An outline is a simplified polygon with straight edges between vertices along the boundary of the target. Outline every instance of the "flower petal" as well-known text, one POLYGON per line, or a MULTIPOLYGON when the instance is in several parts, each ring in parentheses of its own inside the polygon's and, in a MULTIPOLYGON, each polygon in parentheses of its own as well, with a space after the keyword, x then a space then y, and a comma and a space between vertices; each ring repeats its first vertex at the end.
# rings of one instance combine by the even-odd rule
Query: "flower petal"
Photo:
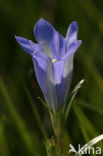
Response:
POLYGON ((34 54, 33 57, 32 56, 34 66, 37 79, 41 89, 42 90, 45 97, 46 101, 48 104, 48 106, 49 104, 55 113, 56 110, 57 100, 56 91, 54 83, 54 78, 53 65, 49 57, 44 54, 40 52, 38 52, 34 54))
POLYGON ((70 88, 72 78, 73 66, 73 60, 74 54, 70 55, 68 52, 65 57, 62 60, 55 63, 54 64, 54 71, 55 81, 57 96, 57 107, 64 102, 65 102, 70 88))
POLYGON ((54 69, 55 81, 56 85, 57 99, 58 100, 57 103, 58 101, 57 108, 61 103, 65 102, 70 88, 71 84, 73 69, 73 63, 74 53, 72 54, 68 53, 64 56, 62 60, 55 63, 54 64, 54 69))
POLYGON ((71 85, 73 70, 73 65, 74 53, 71 54, 71 55, 68 53, 67 53, 64 58, 64 65, 65 63, 64 67, 64 71, 63 76, 65 83, 65 91, 64 96, 65 94, 64 102, 66 99, 71 85))
POLYGON ((65 54, 65 38, 62 36, 57 32, 54 34, 54 36, 53 40, 54 44, 57 58, 58 61, 60 61, 65 54))
POLYGON ((34 28, 34 34, 36 38, 38 43, 39 43, 40 47, 44 53, 50 57, 52 59, 57 59, 58 61, 59 54, 61 55, 63 54, 60 54, 62 50, 62 49, 64 46, 64 40, 62 36, 60 35, 59 34, 52 26, 52 25, 43 19, 40 19, 36 24, 34 28))
POLYGON ((75 51, 76 53, 76 51, 80 46, 82 42, 81 40, 77 40, 76 42, 71 44, 68 48, 67 53, 69 53, 69 55, 73 54, 75 51))
POLYGON ((57 96, 57 109, 59 105, 64 102, 64 88, 65 90, 64 85, 65 82, 63 77, 64 67, 64 61, 62 60, 60 61, 59 61, 55 63, 54 64, 54 75, 56 88, 57 96))
POLYGON ((72 22, 74 23, 71 23, 68 29, 66 37, 66 51, 67 51, 69 47, 77 41, 78 30, 78 26, 77 22, 72 22))
POLYGON ((18 43, 19 43, 23 50, 24 50, 31 55, 32 53, 38 51, 39 48, 38 44, 33 43, 31 40, 27 40, 27 39, 21 37, 15 36, 16 39, 18 43))

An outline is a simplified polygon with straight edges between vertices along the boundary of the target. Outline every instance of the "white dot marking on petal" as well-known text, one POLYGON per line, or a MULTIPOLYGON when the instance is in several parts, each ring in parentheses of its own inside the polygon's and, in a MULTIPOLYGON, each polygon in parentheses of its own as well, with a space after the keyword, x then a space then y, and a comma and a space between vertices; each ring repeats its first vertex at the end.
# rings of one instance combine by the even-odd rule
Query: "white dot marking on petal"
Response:
POLYGON ((52 63, 54 63, 58 60, 54 59, 53 58, 52 63))

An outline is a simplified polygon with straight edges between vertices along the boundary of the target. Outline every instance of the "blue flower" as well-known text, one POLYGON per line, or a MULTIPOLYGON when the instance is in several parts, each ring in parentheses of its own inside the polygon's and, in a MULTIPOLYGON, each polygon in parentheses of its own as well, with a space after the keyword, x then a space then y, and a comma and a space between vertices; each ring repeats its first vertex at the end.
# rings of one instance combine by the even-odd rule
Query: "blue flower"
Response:
POLYGON ((38 44, 24 38, 16 36, 16 39, 22 48, 24 50, 29 54, 31 55, 33 62, 37 79, 44 96, 47 103, 52 109, 55 113, 57 109, 57 108, 65 101, 70 88, 72 76, 73 68, 73 61, 74 55, 76 51, 81 44, 82 40, 77 40, 78 30, 78 24, 74 21, 69 27, 67 33, 66 38, 62 37, 52 26, 52 25, 43 19, 40 19, 35 25, 34 30, 34 34, 36 38, 38 44))

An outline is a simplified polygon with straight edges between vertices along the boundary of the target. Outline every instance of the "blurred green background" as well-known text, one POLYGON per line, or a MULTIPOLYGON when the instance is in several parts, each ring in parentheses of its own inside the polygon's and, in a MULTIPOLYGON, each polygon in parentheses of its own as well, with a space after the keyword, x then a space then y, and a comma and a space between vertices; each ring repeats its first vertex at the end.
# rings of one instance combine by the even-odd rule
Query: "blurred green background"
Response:
POLYGON ((43 137, 45 134, 45 130, 49 137, 52 135, 51 124, 48 112, 40 102, 37 97, 39 96, 43 98, 42 93, 38 85, 36 80, 32 62, 31 58, 20 48, 15 39, 15 35, 21 36, 35 41, 35 38, 33 34, 33 28, 36 22, 42 17, 47 20, 65 37, 69 24, 73 21, 77 21, 79 25, 79 33, 78 38, 84 41, 81 46, 77 51, 74 62, 74 72, 71 90, 81 79, 85 79, 85 82, 83 86, 80 90, 74 102, 68 119, 67 130, 65 145, 65 151, 68 152, 69 148, 69 144, 72 143, 76 148, 78 143, 83 144, 100 134, 103 133, 103 0, 56 0, 0 0, 0 156, 42 156, 46 155, 45 147, 43 141, 43 137))

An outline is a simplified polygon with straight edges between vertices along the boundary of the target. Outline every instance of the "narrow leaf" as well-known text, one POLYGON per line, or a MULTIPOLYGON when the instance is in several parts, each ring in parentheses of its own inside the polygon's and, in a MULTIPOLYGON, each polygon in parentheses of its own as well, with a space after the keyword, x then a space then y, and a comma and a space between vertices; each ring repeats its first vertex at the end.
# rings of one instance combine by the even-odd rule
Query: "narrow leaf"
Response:
POLYGON ((71 106, 76 95, 78 91, 81 87, 84 81, 84 79, 82 80, 77 84, 72 92, 72 93, 71 97, 69 101, 66 105, 67 105, 65 113, 65 119, 67 120, 68 115, 70 111, 71 106))

